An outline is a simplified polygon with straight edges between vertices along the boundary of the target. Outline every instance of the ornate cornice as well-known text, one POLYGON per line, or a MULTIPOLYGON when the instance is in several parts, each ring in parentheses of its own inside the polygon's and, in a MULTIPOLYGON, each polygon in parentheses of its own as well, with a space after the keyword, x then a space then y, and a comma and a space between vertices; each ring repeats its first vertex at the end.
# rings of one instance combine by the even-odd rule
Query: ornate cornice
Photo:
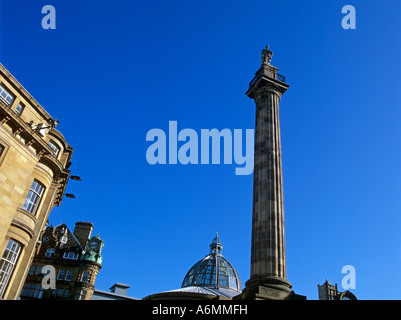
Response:
POLYGON ((43 138, 26 123, 19 117, 0 99, 0 123, 4 125, 5 123, 11 128, 13 135, 19 135, 25 140, 27 144, 35 149, 37 154, 39 158, 45 154, 51 154, 53 151, 49 145, 45 142, 43 138))

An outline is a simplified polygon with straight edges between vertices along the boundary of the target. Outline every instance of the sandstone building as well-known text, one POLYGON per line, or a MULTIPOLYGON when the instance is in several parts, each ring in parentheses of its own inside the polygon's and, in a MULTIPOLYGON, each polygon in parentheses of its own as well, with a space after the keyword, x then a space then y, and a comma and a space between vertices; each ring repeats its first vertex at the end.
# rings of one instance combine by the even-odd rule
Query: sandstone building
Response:
POLYGON ((10 73, 4 66, 0 64, 0 252, 1 256, 0 265, 0 299, 16 299, 19 295, 33 258, 40 244, 40 236, 47 223, 49 214, 54 206, 60 206, 70 174, 69 167, 73 150, 59 131, 55 129, 58 123, 23 87, 10 73))
POLYGON ((95 283, 97 275, 102 266, 102 257, 101 253, 104 245, 103 240, 97 235, 91 237, 91 233, 93 229, 93 224, 89 222, 77 222, 73 233, 64 223, 55 227, 51 226, 47 227, 43 235, 42 244, 29 269, 27 278, 21 293, 21 299, 53 299, 76 300, 91 300, 95 287, 95 283), (42 271, 47 266, 52 266, 55 270, 54 274, 55 280, 53 288, 44 288, 42 282, 44 278, 42 271))

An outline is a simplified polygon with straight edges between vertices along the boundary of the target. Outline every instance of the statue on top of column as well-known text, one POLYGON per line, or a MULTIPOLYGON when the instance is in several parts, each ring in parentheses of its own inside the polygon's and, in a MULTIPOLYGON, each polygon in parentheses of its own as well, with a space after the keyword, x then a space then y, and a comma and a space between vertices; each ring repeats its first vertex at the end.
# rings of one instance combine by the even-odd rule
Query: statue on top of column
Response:
POLYGON ((269 46, 266 46, 266 48, 262 50, 261 56, 262 64, 263 65, 269 65, 271 61, 273 53, 269 50, 269 46))

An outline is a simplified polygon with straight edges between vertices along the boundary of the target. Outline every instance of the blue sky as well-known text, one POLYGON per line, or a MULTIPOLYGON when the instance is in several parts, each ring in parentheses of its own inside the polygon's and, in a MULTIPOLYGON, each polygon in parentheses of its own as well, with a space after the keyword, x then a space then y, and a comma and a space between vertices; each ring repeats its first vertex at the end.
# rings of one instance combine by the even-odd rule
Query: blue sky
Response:
POLYGON ((400 103, 401 3, 397 0, 375 1, 142 1, 1 1, 0 61, 52 116, 60 120, 58 128, 74 148, 72 173, 83 177, 82 182, 70 181, 66 191, 76 194, 76 199, 65 198, 61 206, 52 210, 49 221, 54 225, 65 222, 72 230, 76 221, 91 221, 105 242, 103 266, 96 281, 96 288, 106 290, 118 281, 130 285, 129 295, 140 298, 153 293, 178 288, 190 267, 208 253, 208 246, 217 231, 224 246, 223 253, 238 271, 243 282, 249 279, 252 199, 252 176, 235 176, 235 165, 149 165, 146 161, 146 133, 155 127, 168 131, 168 121, 177 121, 178 129, 191 128, 200 133, 201 129, 254 129, 255 103, 244 94, 260 63, 260 51, 268 44, 273 52, 272 64, 286 77, 290 87, 280 102, 287 257, 287 275, 296 293, 306 295, 308 299, 317 299, 317 285, 328 279, 341 287, 343 265, 353 265, 356 270, 356 289, 352 290, 359 299, 398 299, 401 282, 401 198, 400 103), (341 28, 342 6, 350 4, 356 8, 356 30, 345 30, 341 28), (43 30, 41 8, 48 3, 56 7, 56 30, 43 30))

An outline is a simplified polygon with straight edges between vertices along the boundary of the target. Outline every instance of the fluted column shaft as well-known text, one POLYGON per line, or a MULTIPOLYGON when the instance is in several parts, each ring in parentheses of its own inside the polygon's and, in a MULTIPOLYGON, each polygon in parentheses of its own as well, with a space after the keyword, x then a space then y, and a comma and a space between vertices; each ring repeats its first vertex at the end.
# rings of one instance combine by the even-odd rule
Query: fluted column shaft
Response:
POLYGON ((257 90, 254 95, 256 106, 255 145, 253 200, 252 233, 251 262, 251 279, 256 278, 279 278, 286 279, 286 264, 284 218, 283 191, 280 129, 279 112, 279 103, 281 96, 280 92, 268 87, 262 87, 257 90))

